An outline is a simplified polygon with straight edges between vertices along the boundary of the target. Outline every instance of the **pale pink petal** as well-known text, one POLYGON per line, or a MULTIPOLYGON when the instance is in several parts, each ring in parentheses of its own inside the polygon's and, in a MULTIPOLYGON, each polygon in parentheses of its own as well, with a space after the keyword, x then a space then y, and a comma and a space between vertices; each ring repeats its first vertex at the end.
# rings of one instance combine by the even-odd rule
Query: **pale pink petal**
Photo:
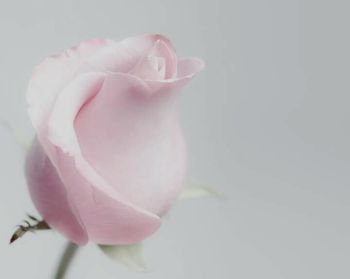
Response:
POLYGON ((57 95, 74 77, 79 69, 91 55, 96 54, 98 51, 111 44, 111 40, 93 39, 95 40, 83 41, 77 46, 67 50, 60 54, 52 56, 47 58, 34 69, 32 77, 29 83, 26 96, 29 107, 29 113, 35 129, 39 129, 41 123, 47 119, 57 95))
POLYGON ((79 147, 72 122, 81 108, 87 101, 95 96, 100 90, 104 81, 106 74, 98 72, 87 73, 81 74, 77 77, 63 90, 61 92, 57 98, 48 120, 48 139, 54 144, 59 147, 65 152, 74 156, 79 151, 79 147))
POLYGON ((86 243, 88 239, 85 230, 76 218, 68 201, 67 196, 67 192, 50 160, 46 155, 39 142, 35 139, 26 160, 26 176, 30 194, 33 201, 38 210, 47 223, 53 228, 61 232, 69 239, 77 244, 82 245, 86 243))
POLYGON ((166 72, 167 77, 173 76, 176 74, 177 60, 174 49, 170 41, 162 35, 154 34, 146 34, 144 35, 132 37, 110 45, 89 58, 88 63, 91 69, 101 71, 121 72, 125 73, 129 72, 145 57, 152 51, 159 56, 164 58, 168 64, 166 72))
POLYGON ((204 61, 198 58, 192 57, 190 58, 183 58, 178 61, 177 70, 178 68, 177 77, 178 79, 187 78, 191 78, 196 74, 203 70, 205 66, 205 65, 204 61))
POLYGON ((181 188, 185 170, 185 161, 186 157, 185 146, 181 130, 179 126, 176 104, 177 95, 170 92, 163 94, 154 93, 139 79, 130 75, 117 73, 109 73, 98 95, 82 108, 76 119, 75 126, 83 156, 98 173, 107 180, 110 185, 123 196, 128 198, 132 203, 150 212, 161 215, 167 210, 181 188))
MULTIPOLYGON (((57 153, 56 149, 48 139, 49 133, 47 124, 49 116, 52 112, 52 108, 48 111, 43 102, 44 108, 47 110, 37 119, 32 119, 34 126, 37 130, 37 137, 44 151, 40 150, 42 152, 46 153, 46 156, 42 155, 45 160, 46 164, 41 167, 47 167, 50 172, 50 177, 52 180, 46 191, 43 191, 46 182, 45 180, 40 183, 39 179, 40 169, 40 165, 35 164, 35 160, 30 160, 28 166, 32 164, 38 168, 35 171, 39 174, 31 173, 31 176, 38 177, 37 183, 32 183, 33 179, 28 176, 28 185, 30 192, 35 193, 32 196, 39 211, 48 222, 55 228, 60 231, 73 241, 76 240, 66 233, 66 231, 70 231, 70 223, 72 223, 71 219, 76 219, 83 228, 79 214, 74 205, 68 197, 62 205, 62 207, 67 207, 66 211, 71 210, 72 217, 67 213, 68 222, 67 220, 59 216, 61 216, 59 212, 55 215, 53 214, 57 207, 50 211, 48 203, 45 201, 53 201, 57 198, 54 196, 58 193, 66 195, 66 188, 62 181, 56 173, 54 169, 57 168, 57 153), (47 211, 49 211, 49 215, 47 217, 47 211), (51 190, 52 186, 56 189, 51 190), (56 221, 59 225, 55 225, 56 221)), ((84 76, 80 79, 81 82, 79 84, 81 88, 91 87, 92 89, 103 82, 103 76, 101 79, 101 74, 95 74, 95 79, 92 73, 88 77, 84 76)), ((33 102, 30 108, 34 113, 31 116, 40 111, 40 102, 33 102)), ((39 150, 39 143, 35 144, 30 151, 34 154, 39 154, 41 153, 34 150, 39 150)), ((38 98, 41 93, 40 91, 37 92, 38 96, 32 91, 31 94, 38 98)), ((54 107, 54 104, 45 104, 48 106, 54 107)), ((65 210, 61 208, 62 214, 65 214, 65 210)), ((53 70, 53 68, 46 70, 49 72, 53 70)), ((88 93, 93 90, 84 90, 88 93)), ((57 197, 58 201, 60 201, 61 197, 57 197)), ((49 101, 54 103, 54 100, 49 101)), ((84 51, 86 52, 86 46, 84 51)))
POLYGON ((177 73, 177 63, 178 63, 176 54, 169 43, 165 40, 158 39, 155 44, 152 48, 148 55, 149 56, 159 57, 164 59, 165 60, 165 64, 166 66, 164 79, 167 79, 175 77, 177 73))
MULTIPOLYGON (((160 226, 160 221, 159 217, 132 204, 113 187, 106 182, 90 165, 82 156, 73 125, 77 114, 88 100, 94 97, 99 91, 104 78, 104 74, 98 73, 88 73, 81 75, 69 84, 60 94, 56 102, 48 123, 49 138, 52 144, 56 146, 54 155, 52 159, 55 163, 60 177, 66 187, 68 193, 69 201, 76 207, 90 240, 94 241, 101 244, 123 244, 136 242, 145 238, 154 232, 160 226)), ((104 146, 104 141, 99 143, 104 146)))
POLYGON ((164 59, 165 58, 154 56, 147 56, 141 59, 141 60, 130 72, 131 75, 134 75, 142 79, 161 80, 165 79, 166 63, 164 59))
POLYGON ((139 242, 151 235, 158 229, 161 223, 160 218, 154 215, 125 202, 114 198, 119 194, 111 195, 100 190, 97 186, 99 182, 91 181, 87 180, 91 177, 91 169, 84 171, 77 159, 65 154, 62 150, 58 149, 57 157, 59 162, 58 167, 61 179, 67 187, 67 192, 71 203, 76 207, 88 235, 90 241, 100 244, 107 244, 111 245, 118 244, 127 244, 139 242))
POLYGON ((178 91, 186 85, 188 81, 189 81, 198 73, 202 70, 205 66, 204 62, 200 59, 196 58, 185 58, 179 60, 177 66, 177 76, 173 78, 168 79, 160 80, 145 79, 145 81, 152 90, 153 91, 157 91, 161 92, 166 91, 178 91))
POLYGON ((130 72, 132 74, 144 79, 156 80, 160 80, 172 78, 176 76, 177 70, 177 58, 175 52, 167 45, 166 41, 158 39, 153 46, 149 51, 145 52, 144 57, 140 59, 140 60, 130 72))

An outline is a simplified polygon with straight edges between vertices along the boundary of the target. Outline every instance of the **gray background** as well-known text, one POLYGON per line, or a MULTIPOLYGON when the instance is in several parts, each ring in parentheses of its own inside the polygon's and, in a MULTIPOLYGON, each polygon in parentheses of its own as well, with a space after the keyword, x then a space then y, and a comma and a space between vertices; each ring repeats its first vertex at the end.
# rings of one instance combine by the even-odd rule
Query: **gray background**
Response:
MULTIPOLYGON (((2 1, 0 11, 0 89, 1 95, 0 116, 31 137, 33 133, 26 113, 24 93, 32 68, 47 55, 58 52, 87 38, 102 37, 118 39, 146 32, 160 32, 172 39, 180 55, 203 57, 208 67, 184 91, 182 97, 182 115, 190 152, 189 176, 214 185, 227 196, 227 200, 204 199, 184 202, 176 205, 170 218, 156 235, 146 242, 146 256, 153 271, 143 274, 135 273, 104 258, 93 245, 83 247, 68 278, 236 278, 243 279, 318 278, 350 278, 349 171, 350 155, 349 100, 350 78, 349 1, 301 0, 210 1, 200 0, 121 1, 115 0, 43 1, 2 1)), ((0 183, 0 278, 49 278, 65 240, 56 233, 40 233, 28 236, 9 247, 7 242, 16 224, 23 219, 25 212, 36 213, 27 192, 22 170, 23 154, 6 131, 0 130, 1 168, 0 183)))

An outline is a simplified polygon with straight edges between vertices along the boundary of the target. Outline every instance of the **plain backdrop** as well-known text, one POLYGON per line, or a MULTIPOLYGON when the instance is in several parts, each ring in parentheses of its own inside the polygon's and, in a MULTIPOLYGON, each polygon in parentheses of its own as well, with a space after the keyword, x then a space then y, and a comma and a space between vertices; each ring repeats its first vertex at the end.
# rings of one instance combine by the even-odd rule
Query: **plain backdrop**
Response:
MULTIPOLYGON (((350 78, 349 1, 303 0, 230 0, 225 1, 191 0, 127 1, 113 0, 3 1, 0 5, 0 118, 30 137, 34 134, 27 115, 24 94, 32 68, 48 55, 62 51, 84 39, 100 37, 118 40, 133 35, 149 32, 156 32, 168 36, 176 46, 179 56, 199 56, 207 62, 206 70, 196 77, 181 94, 182 119, 190 151, 189 176, 214 186, 228 198, 221 200, 207 198, 183 202, 176 205, 160 230, 146 242, 146 258, 152 270, 145 273, 136 273, 106 259, 92 243, 82 248, 67 278, 95 278, 178 279, 182 278, 263 279, 307 279, 350 278, 350 231, 349 218, 350 112, 349 108, 350 78)), ((50 232, 27 235, 10 247, 7 242, 15 227, 25 216, 26 212, 37 214, 28 195, 23 173, 23 153, 5 129, 0 129, 0 278, 50 278, 65 241, 58 233, 50 232)))

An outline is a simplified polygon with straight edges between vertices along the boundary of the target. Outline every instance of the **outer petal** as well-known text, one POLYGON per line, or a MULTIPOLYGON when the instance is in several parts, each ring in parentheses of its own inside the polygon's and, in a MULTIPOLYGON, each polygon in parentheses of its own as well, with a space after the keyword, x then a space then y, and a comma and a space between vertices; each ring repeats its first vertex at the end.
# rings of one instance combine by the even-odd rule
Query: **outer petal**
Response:
MULTIPOLYGON (((49 141, 48 120, 49 116, 48 115, 52 111, 48 111, 43 114, 47 117, 41 119, 41 117, 37 123, 33 118, 33 123, 39 125, 36 127, 37 131, 37 137, 44 152, 49 159, 48 159, 57 172, 59 160, 57 148, 49 141)), ((70 83, 70 87, 75 89, 81 99, 84 100, 84 94, 79 94, 82 90, 86 95, 98 92, 99 87, 100 88, 104 78, 104 75, 99 73, 91 73, 84 75, 78 79, 79 83, 73 82, 70 83)), ((65 188, 60 191, 65 193, 67 202, 61 207, 68 207, 63 209, 55 208, 52 210, 59 210, 63 212, 66 210, 72 212, 76 221, 84 231, 85 236, 86 234, 85 228, 82 219, 76 206, 69 195, 67 185, 59 172, 55 175, 63 182, 59 184, 65 188)), ((62 218, 58 219, 60 215, 56 215, 50 214, 49 218, 51 223, 59 222, 62 226, 56 226, 58 231, 60 231, 73 241, 75 240, 69 235, 65 234, 65 230, 72 224, 66 220, 69 219, 62 218), (56 218, 59 220, 54 220, 56 218)), ((40 190, 43 191, 42 196, 45 200, 45 195, 47 200, 54 200, 57 193, 57 191, 51 191, 52 185, 46 185, 46 191, 40 190)), ((45 217, 47 208, 37 205, 36 204, 40 213, 45 217)), ((34 199, 34 204, 41 201, 38 199, 34 199)), ((40 173, 41 171, 38 165, 36 171, 40 173)), ((41 184, 42 189, 44 187, 45 179, 41 184)), ((38 109, 38 106, 33 106, 32 109, 38 109)), ((72 105, 76 105, 76 103, 72 101, 72 105)), ((35 187, 37 186, 32 186, 28 183, 29 187, 35 187)), ((51 173, 54 173, 53 169, 51 173)), ((77 244, 83 244, 82 242, 77 244)), ((78 104, 79 108, 80 104, 78 104)))
POLYGON ((61 92, 55 104, 54 109, 50 118, 48 130, 50 141, 56 146, 54 155, 52 159, 55 163, 58 173, 66 188, 69 200, 77 210, 86 230, 90 240, 102 244, 125 244, 137 242, 145 238, 154 232, 160 226, 160 221, 159 217, 133 205, 113 187, 106 182, 90 165, 81 154, 79 145, 73 128, 74 120, 77 114, 88 99, 94 98, 94 95, 99 94, 99 90, 105 74, 97 73, 88 73, 80 76, 73 81, 65 90, 61 92))
POLYGON ((74 158, 70 156, 58 149, 58 155, 59 163, 58 168, 61 179, 67 187, 67 191, 70 201, 76 207, 90 240, 96 243, 112 245, 121 244, 129 244, 138 242, 146 238, 155 232, 160 227, 160 218, 154 215, 134 206, 120 198, 116 191, 112 196, 101 190, 98 183, 101 183, 101 178, 91 172, 91 168, 85 169, 86 165, 81 158, 74 158), (96 180, 92 181, 93 176, 96 180))
POLYGON ((68 238, 74 242, 81 245, 87 243, 87 236, 84 229, 77 220, 68 202, 66 190, 49 158, 46 155, 39 142, 35 139, 26 160, 26 175, 30 194, 35 205, 47 223, 53 228, 63 233, 68 238))
POLYGON ((32 77, 28 86, 27 95, 27 100, 29 107, 29 113, 32 121, 35 128, 38 129, 42 122, 46 119, 51 110, 57 96, 60 92, 74 77, 79 69, 91 55, 95 54, 100 50, 112 43, 110 40, 105 40, 96 39, 82 42, 77 46, 67 50, 61 54, 52 56, 47 58, 34 69, 32 77))
POLYGON ((75 122, 75 126, 83 156, 98 173, 123 196, 128 198, 133 204, 159 215, 163 215, 176 197, 181 188, 185 170, 186 155, 184 142, 181 130, 179 126, 176 103, 177 95, 173 92, 164 92, 160 94, 152 92, 149 87, 137 78, 126 74, 111 74, 107 76, 100 93, 86 105, 79 113, 75 122))

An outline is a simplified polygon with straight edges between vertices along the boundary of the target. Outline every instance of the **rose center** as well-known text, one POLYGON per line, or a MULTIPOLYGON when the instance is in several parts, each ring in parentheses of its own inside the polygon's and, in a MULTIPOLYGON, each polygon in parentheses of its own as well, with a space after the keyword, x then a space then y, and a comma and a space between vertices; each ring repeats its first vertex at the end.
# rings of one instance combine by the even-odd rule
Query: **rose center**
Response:
POLYGON ((164 77, 165 73, 166 66, 165 59, 162 57, 151 55, 150 54, 147 58, 149 62, 153 69, 159 73, 160 75, 164 77))

